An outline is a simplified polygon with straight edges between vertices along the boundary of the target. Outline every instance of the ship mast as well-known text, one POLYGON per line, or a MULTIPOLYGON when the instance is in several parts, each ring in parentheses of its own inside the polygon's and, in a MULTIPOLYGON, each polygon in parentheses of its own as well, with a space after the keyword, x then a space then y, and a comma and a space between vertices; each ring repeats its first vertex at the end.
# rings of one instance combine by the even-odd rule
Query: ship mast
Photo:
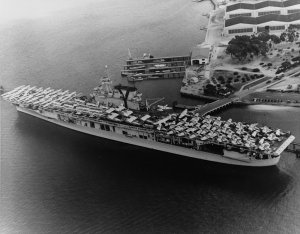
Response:
POLYGON ((104 75, 105 76, 101 77, 100 82, 101 87, 104 92, 108 93, 112 93, 113 91, 111 87, 112 82, 110 78, 108 70, 108 66, 106 64, 105 69, 104 75))

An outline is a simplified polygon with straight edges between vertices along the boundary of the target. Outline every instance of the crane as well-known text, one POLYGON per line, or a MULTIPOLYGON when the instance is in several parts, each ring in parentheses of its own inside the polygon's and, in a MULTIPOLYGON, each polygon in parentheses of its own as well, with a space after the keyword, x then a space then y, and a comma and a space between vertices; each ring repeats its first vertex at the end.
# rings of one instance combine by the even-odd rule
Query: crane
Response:
POLYGON ((161 97, 163 98, 158 98, 146 99, 146 105, 147 111, 154 105, 159 102, 163 101, 165 98, 166 97, 161 97), (150 101, 154 101, 153 102, 149 104, 148 102, 150 101))

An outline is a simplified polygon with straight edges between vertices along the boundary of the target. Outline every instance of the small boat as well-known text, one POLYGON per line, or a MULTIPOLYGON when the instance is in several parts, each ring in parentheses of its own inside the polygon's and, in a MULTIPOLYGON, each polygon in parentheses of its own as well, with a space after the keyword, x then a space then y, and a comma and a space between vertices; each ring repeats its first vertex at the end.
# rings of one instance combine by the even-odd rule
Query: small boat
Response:
POLYGON ((148 79, 159 79, 161 77, 157 76, 149 76, 148 79))
POLYGON ((123 76, 131 76, 135 74, 135 73, 124 71, 122 71, 121 74, 123 76))
POLYGON ((143 69, 147 68, 143 65, 140 65, 136 66, 132 66, 128 68, 130 70, 134 70, 143 69))
POLYGON ((139 77, 131 76, 126 78, 128 79, 127 80, 132 82, 139 81, 143 81, 144 80, 143 77, 139 77))
POLYGON ((166 64, 155 64, 154 67, 159 68, 166 67, 166 64))
POLYGON ((142 81, 144 79, 141 77, 137 77, 133 79, 136 81, 142 81))

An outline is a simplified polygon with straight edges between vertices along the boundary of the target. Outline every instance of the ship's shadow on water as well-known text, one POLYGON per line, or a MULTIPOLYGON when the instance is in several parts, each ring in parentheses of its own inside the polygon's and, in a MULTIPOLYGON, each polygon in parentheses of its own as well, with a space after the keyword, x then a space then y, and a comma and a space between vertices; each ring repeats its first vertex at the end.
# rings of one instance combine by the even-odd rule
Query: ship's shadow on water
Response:
POLYGON ((251 167, 237 166, 205 161, 153 150, 100 138, 73 131, 26 115, 22 113, 17 122, 18 129, 23 133, 25 137, 29 136, 38 140, 47 141, 48 146, 66 148, 77 157, 82 157, 81 160, 93 161, 106 164, 113 173, 114 169, 118 172, 122 171, 142 179, 162 179, 162 178, 175 180, 178 182, 196 183, 214 185, 229 189, 247 193, 247 189, 253 193, 273 193, 273 190, 284 190, 288 185, 290 181, 290 176, 282 171, 276 166, 257 168, 251 167))
MULTIPOLYGON (((53 222, 58 223, 67 228, 74 219, 78 220, 78 229, 82 230, 85 222, 89 222, 93 231, 124 230, 134 232, 155 231, 196 230, 200 227, 208 231, 210 226, 215 224, 211 213, 207 214, 206 209, 215 209, 215 212, 225 212, 219 208, 229 203, 228 214, 238 211, 247 213, 254 212, 260 213, 260 204, 270 209, 283 198, 291 186, 293 179, 287 174, 275 167, 261 168, 254 168, 226 165, 174 155, 163 152, 147 149, 91 136, 70 130, 20 113, 15 126, 22 137, 29 139, 32 146, 27 146, 27 154, 35 165, 32 169, 30 178, 34 178, 35 182, 29 181, 28 186, 39 186, 39 199, 44 200, 48 198, 52 201, 51 205, 45 204, 52 213, 61 212, 60 216, 56 214, 53 222), (45 153, 38 154, 40 159, 36 158, 31 150, 37 151, 39 146, 45 153), (33 162, 42 159, 40 163, 33 162), (168 229, 162 229, 167 224, 168 229), (240 208, 241 203, 246 205, 240 208)), ((227 218, 223 222, 230 222, 227 218)))

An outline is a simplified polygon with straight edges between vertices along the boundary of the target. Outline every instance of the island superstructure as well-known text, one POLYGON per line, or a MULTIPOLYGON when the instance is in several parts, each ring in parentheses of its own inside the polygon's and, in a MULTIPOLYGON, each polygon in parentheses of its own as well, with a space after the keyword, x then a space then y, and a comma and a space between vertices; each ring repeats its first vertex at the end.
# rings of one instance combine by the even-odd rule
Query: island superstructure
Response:
POLYGON ((195 158, 227 164, 259 167, 274 165, 278 163, 281 154, 294 139, 290 132, 284 132, 279 129, 274 129, 256 124, 251 124, 235 122, 230 119, 226 121, 220 118, 207 115, 203 117, 197 110, 191 111, 185 110, 179 113, 169 110, 158 112, 145 110, 136 107, 142 106, 141 94, 134 90, 128 90, 124 93, 123 87, 110 88, 110 81, 109 77, 104 77, 100 85, 96 87, 89 97, 83 96, 75 92, 41 88, 23 85, 3 94, 3 98, 15 105, 18 111, 25 113, 70 129, 100 137, 162 151, 195 158))
POLYGON ((118 106, 122 104, 127 108, 136 110, 140 110, 142 103, 142 94, 138 92, 136 88, 134 87, 118 85, 113 88, 111 87, 112 83, 108 73, 108 69, 106 65, 105 69, 105 73, 103 77, 101 78, 100 85, 94 88, 93 92, 90 96, 99 104, 109 106, 118 106))

